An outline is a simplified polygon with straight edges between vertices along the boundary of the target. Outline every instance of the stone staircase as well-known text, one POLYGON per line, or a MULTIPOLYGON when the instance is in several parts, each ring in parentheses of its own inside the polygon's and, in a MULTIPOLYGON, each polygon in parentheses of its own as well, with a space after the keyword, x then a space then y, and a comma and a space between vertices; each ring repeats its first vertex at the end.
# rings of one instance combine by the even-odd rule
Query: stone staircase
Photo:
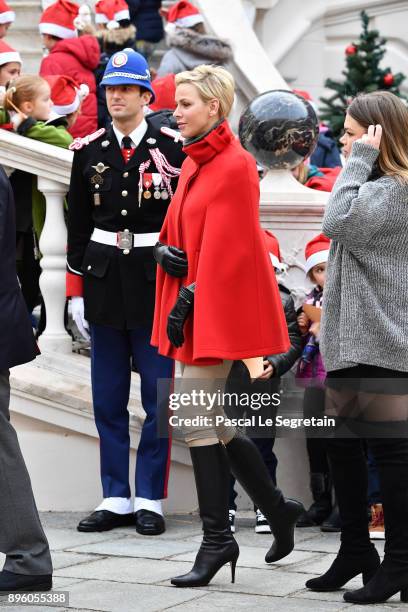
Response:
POLYGON ((16 19, 9 31, 7 37, 7 42, 13 47, 20 52, 23 60, 23 72, 29 74, 37 74, 42 56, 42 48, 38 25, 42 10, 40 0, 12 0, 8 3, 16 13, 16 19))

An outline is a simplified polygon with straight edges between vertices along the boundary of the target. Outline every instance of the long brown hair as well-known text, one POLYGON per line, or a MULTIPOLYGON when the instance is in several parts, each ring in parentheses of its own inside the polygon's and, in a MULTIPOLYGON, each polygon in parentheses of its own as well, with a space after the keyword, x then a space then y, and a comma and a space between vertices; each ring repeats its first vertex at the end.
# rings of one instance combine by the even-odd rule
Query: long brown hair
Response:
POLYGON ((33 102, 38 95, 39 89, 42 85, 47 84, 47 81, 41 77, 36 75, 24 75, 10 81, 9 85, 6 92, 5 101, 5 106, 6 110, 19 110, 22 103, 27 102, 33 102))
POLYGON ((376 91, 369 93, 363 93, 354 98, 347 110, 348 114, 363 127, 367 129, 369 125, 381 124, 382 128, 382 135, 378 160, 379 167, 382 173, 388 175, 393 175, 408 182, 408 108, 401 98, 388 91, 376 91))

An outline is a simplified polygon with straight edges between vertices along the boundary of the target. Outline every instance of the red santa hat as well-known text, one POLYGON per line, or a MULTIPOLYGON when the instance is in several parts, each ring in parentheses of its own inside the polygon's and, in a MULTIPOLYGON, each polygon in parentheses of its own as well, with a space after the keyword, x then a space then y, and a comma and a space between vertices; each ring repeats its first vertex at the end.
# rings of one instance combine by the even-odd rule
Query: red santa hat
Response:
POLYGON ((171 7, 166 16, 168 23, 181 27, 192 27, 199 23, 203 23, 204 20, 198 9, 192 4, 186 0, 181 0, 171 7))
POLYGON ((53 75, 42 77, 49 83, 51 90, 51 99, 53 103, 53 111, 59 115, 64 116, 74 112, 78 109, 82 100, 88 95, 89 91, 88 86, 84 84, 80 85, 73 79, 71 77, 63 75, 53 75))
POLYGON ((282 263, 280 250, 279 243, 275 235, 269 230, 264 230, 267 248, 270 256, 273 267, 279 270, 284 270, 285 266, 282 263))
POLYGON ((124 20, 130 20, 130 16, 128 6, 125 0, 99 0, 95 6, 95 23, 100 24, 107 24, 108 29, 114 29, 119 27, 119 21, 124 20))
POLYGON ((325 236, 321 233, 308 242, 305 248, 306 270, 307 275, 313 267, 317 265, 322 263, 327 262, 329 254, 330 244, 330 240, 325 236))
POLYGON ((16 51, 3 40, 0 39, 0 67, 7 63, 12 62, 17 62, 22 64, 21 55, 16 51))
POLYGON ((175 73, 169 73, 168 75, 154 79, 152 83, 152 86, 155 93, 155 101, 149 105, 151 110, 156 111, 166 109, 174 110, 176 108, 175 95, 176 90, 175 79, 175 73))
POLYGON ((4 0, 0 0, 0 24, 10 23, 14 22, 15 18, 15 13, 8 5, 4 0))
POLYGON ((74 23, 75 18, 78 16, 80 6, 68 0, 58 0, 46 8, 41 17, 39 25, 40 33, 54 36, 63 39, 73 38, 77 36, 77 32, 74 23))

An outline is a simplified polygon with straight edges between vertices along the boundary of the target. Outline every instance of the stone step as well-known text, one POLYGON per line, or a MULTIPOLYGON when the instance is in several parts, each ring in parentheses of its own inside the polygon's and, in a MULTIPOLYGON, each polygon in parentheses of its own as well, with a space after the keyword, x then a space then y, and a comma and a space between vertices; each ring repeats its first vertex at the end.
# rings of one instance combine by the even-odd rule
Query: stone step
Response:
POLYGON ((9 4, 16 14, 16 18, 7 35, 7 42, 21 54, 23 62, 23 71, 27 74, 37 74, 43 54, 40 33, 39 35, 38 25, 42 10, 40 0, 11 0, 9 4))

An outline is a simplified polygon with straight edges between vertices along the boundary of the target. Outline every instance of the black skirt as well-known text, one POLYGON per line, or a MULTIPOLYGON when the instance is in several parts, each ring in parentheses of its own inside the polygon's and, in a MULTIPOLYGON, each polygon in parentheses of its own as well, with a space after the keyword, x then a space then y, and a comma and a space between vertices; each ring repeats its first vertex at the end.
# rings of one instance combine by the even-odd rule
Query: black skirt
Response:
POLYGON ((371 365, 365 364, 359 364, 356 366, 327 372, 326 386, 335 390, 349 389, 366 393, 370 393, 392 395, 404 395, 408 394, 408 372, 404 372, 371 365))

